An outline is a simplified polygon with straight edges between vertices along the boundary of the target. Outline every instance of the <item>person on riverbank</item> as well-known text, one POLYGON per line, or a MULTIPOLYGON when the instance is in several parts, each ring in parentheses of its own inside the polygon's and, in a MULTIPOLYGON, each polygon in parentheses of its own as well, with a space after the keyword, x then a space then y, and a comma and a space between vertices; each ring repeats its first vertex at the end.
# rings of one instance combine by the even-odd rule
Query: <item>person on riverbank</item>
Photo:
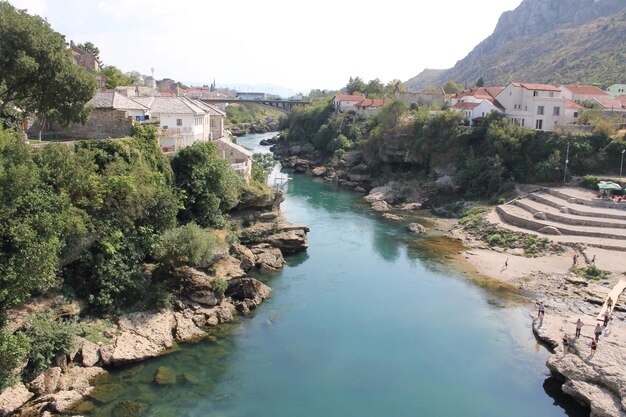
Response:
POLYGON ((591 262, 592 265, 595 265, 596 257, 596 255, 594 254, 592 259, 591 262))
POLYGON ((579 338, 580 334, 581 334, 581 330, 584 325, 584 324, 579 317, 576 323, 576 327, 575 338, 579 338))
POLYGON ((610 318, 608 311, 605 311, 603 319, 603 323, 604 327, 607 327, 609 322, 609 318, 610 318))
POLYGON ((573 267, 576 267, 577 266, 578 258, 578 254, 574 254, 573 257, 573 267))
POLYGON ((592 339, 590 347, 591 347, 590 359, 591 358, 595 355, 595 353, 597 348, 597 344, 596 340, 592 339))
POLYGON ((562 341, 563 345, 563 353, 566 355, 569 349, 569 342, 566 334, 564 334, 563 337, 562 341))
POLYGON ((595 336, 595 340, 596 342, 599 341, 599 338, 602 333, 603 330, 601 325, 599 324, 601 323, 597 323, 597 324, 594 331, 595 336))
POLYGON ((610 312, 612 309, 613 305, 613 301, 611 297, 612 296, 609 296, 607 302, 607 312, 611 313, 610 312))
POLYGON ((542 300, 539 304, 538 309, 538 316, 536 317, 543 317, 545 313, 545 307, 543 302, 542 300))

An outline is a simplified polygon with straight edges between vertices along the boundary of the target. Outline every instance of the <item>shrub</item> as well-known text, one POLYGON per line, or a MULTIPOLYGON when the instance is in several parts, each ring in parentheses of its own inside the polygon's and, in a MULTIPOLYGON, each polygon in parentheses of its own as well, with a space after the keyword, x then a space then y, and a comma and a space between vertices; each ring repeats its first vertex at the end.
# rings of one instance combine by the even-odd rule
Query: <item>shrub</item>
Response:
POLYGON ((5 388, 14 384, 17 378, 16 370, 25 360, 27 356, 30 344, 28 338, 23 334, 19 332, 14 334, 7 327, 0 329, 0 392, 5 388))
POLYGON ((57 354, 68 354, 73 347, 77 330, 75 323, 70 321, 60 320, 56 320, 53 314, 49 313, 43 313, 32 317, 26 332, 27 337, 30 339, 30 349, 28 353, 28 363, 24 371, 25 380, 30 380, 38 374, 49 367, 57 354))
POLYGON ((170 268, 176 268, 186 264, 191 264, 196 265, 204 261, 211 261, 217 248, 221 240, 210 231, 202 228, 193 222, 186 225, 165 231, 158 242, 154 245, 153 250, 154 258, 160 262, 163 266, 170 268))
POLYGON ((609 275, 609 272, 600 270, 596 265, 588 265, 590 266, 575 269, 574 272, 577 275, 582 276, 588 279, 597 280, 607 279, 609 275))
POLYGON ((213 291, 219 295, 222 296, 228 288, 228 284, 226 280, 220 277, 215 277, 212 281, 211 286, 213 291))
POLYGON ((600 180, 596 177, 591 175, 585 175, 581 184, 583 187, 597 191, 598 189, 597 184, 598 184, 600 180))

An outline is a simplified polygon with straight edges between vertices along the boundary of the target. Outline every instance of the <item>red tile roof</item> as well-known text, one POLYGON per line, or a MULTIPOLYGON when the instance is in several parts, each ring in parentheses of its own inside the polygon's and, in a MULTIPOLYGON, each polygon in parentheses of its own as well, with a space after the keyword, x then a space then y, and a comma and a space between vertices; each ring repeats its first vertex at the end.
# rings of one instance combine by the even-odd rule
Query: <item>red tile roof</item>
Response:
POLYGON ((471 110, 480 105, 480 103, 464 102, 459 102, 454 105, 450 108, 456 109, 463 110, 471 110))
POLYGON ((571 92, 575 94, 590 95, 607 96, 609 94, 596 86, 580 85, 562 85, 561 88, 565 88, 571 92))
POLYGON ((567 101, 566 99, 566 109, 582 109, 585 107, 573 101, 568 99, 567 101))
POLYGON ((558 88, 552 85, 543 84, 527 83, 517 83, 513 82, 512 84, 517 87, 522 87, 529 90, 533 90, 552 91, 559 92, 562 91, 558 88))
POLYGON ((365 97, 361 95, 352 95, 336 94, 336 96, 339 100, 340 101, 362 101, 365 97))
POLYGON ((622 108, 622 104, 619 99, 613 98, 608 98, 603 97, 599 98, 594 98, 593 100, 597 101, 599 103, 606 109, 620 109, 622 108))
POLYGON ((485 87, 485 89, 489 95, 490 94, 494 98, 504 90, 504 88, 502 87, 485 87))
POLYGON ((386 100, 384 99, 364 99, 355 106, 359 107, 379 107, 383 106, 386 102, 386 100))
POLYGON ((616 99, 620 101, 622 105, 622 107, 626 108, 626 95, 621 95, 616 97, 616 99))

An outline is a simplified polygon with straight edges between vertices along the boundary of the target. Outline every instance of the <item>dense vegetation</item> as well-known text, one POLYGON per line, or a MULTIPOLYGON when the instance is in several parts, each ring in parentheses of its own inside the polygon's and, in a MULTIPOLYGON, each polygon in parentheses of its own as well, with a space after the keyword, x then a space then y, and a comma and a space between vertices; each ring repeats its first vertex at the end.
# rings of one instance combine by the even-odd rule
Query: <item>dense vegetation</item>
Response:
POLYGON ((336 114, 330 102, 320 102, 299 111, 293 112, 285 122, 281 140, 298 145, 304 151, 323 153, 327 160, 338 161, 346 151, 358 149, 363 151, 369 172, 380 182, 399 177, 427 180, 436 178, 441 171, 454 173, 462 196, 472 199, 496 199, 510 190, 514 182, 558 182, 563 180, 566 152, 569 145, 568 176, 603 170, 609 167, 619 168, 620 152, 626 145, 623 139, 612 139, 604 129, 597 129, 591 134, 565 134, 535 131, 514 125, 503 115, 494 113, 488 116, 483 127, 466 127, 461 113, 448 110, 431 114, 427 108, 409 108, 400 101, 392 101, 381 109, 378 115, 371 119, 364 119, 352 112, 336 114))
MULTIPOLYGON (((154 127, 138 127, 133 137, 119 140, 77 142, 73 149, 63 144, 50 144, 38 150, 32 148, 11 131, 0 129, 0 303, 0 369, 0 389, 14 379, 13 369, 24 360, 28 362, 23 374, 29 377, 46 367, 55 354, 69 350, 74 336, 81 329, 69 322, 57 322, 51 316, 34 317, 24 330, 13 334, 3 327, 8 310, 35 295, 62 292, 67 300, 83 299, 92 315, 109 315, 130 310, 166 306, 173 290, 179 287, 174 269, 184 264, 196 265, 211 260, 216 249, 225 243, 210 227, 226 226, 225 213, 237 205, 241 196, 250 189, 226 161, 218 158, 213 143, 199 143, 184 149, 170 161, 158 148, 154 127), (145 262, 156 263, 158 273, 146 274, 145 262)), ((263 185, 255 183, 253 187, 260 189, 263 185)))

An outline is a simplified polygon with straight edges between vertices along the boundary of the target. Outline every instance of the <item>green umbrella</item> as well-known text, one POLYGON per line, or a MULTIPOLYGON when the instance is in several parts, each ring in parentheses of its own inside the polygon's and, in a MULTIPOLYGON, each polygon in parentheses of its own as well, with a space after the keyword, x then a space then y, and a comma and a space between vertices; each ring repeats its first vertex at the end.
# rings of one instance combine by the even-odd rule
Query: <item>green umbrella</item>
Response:
POLYGON ((598 188, 601 190, 621 190, 622 188, 617 184, 611 181, 602 181, 598 182, 598 188))

